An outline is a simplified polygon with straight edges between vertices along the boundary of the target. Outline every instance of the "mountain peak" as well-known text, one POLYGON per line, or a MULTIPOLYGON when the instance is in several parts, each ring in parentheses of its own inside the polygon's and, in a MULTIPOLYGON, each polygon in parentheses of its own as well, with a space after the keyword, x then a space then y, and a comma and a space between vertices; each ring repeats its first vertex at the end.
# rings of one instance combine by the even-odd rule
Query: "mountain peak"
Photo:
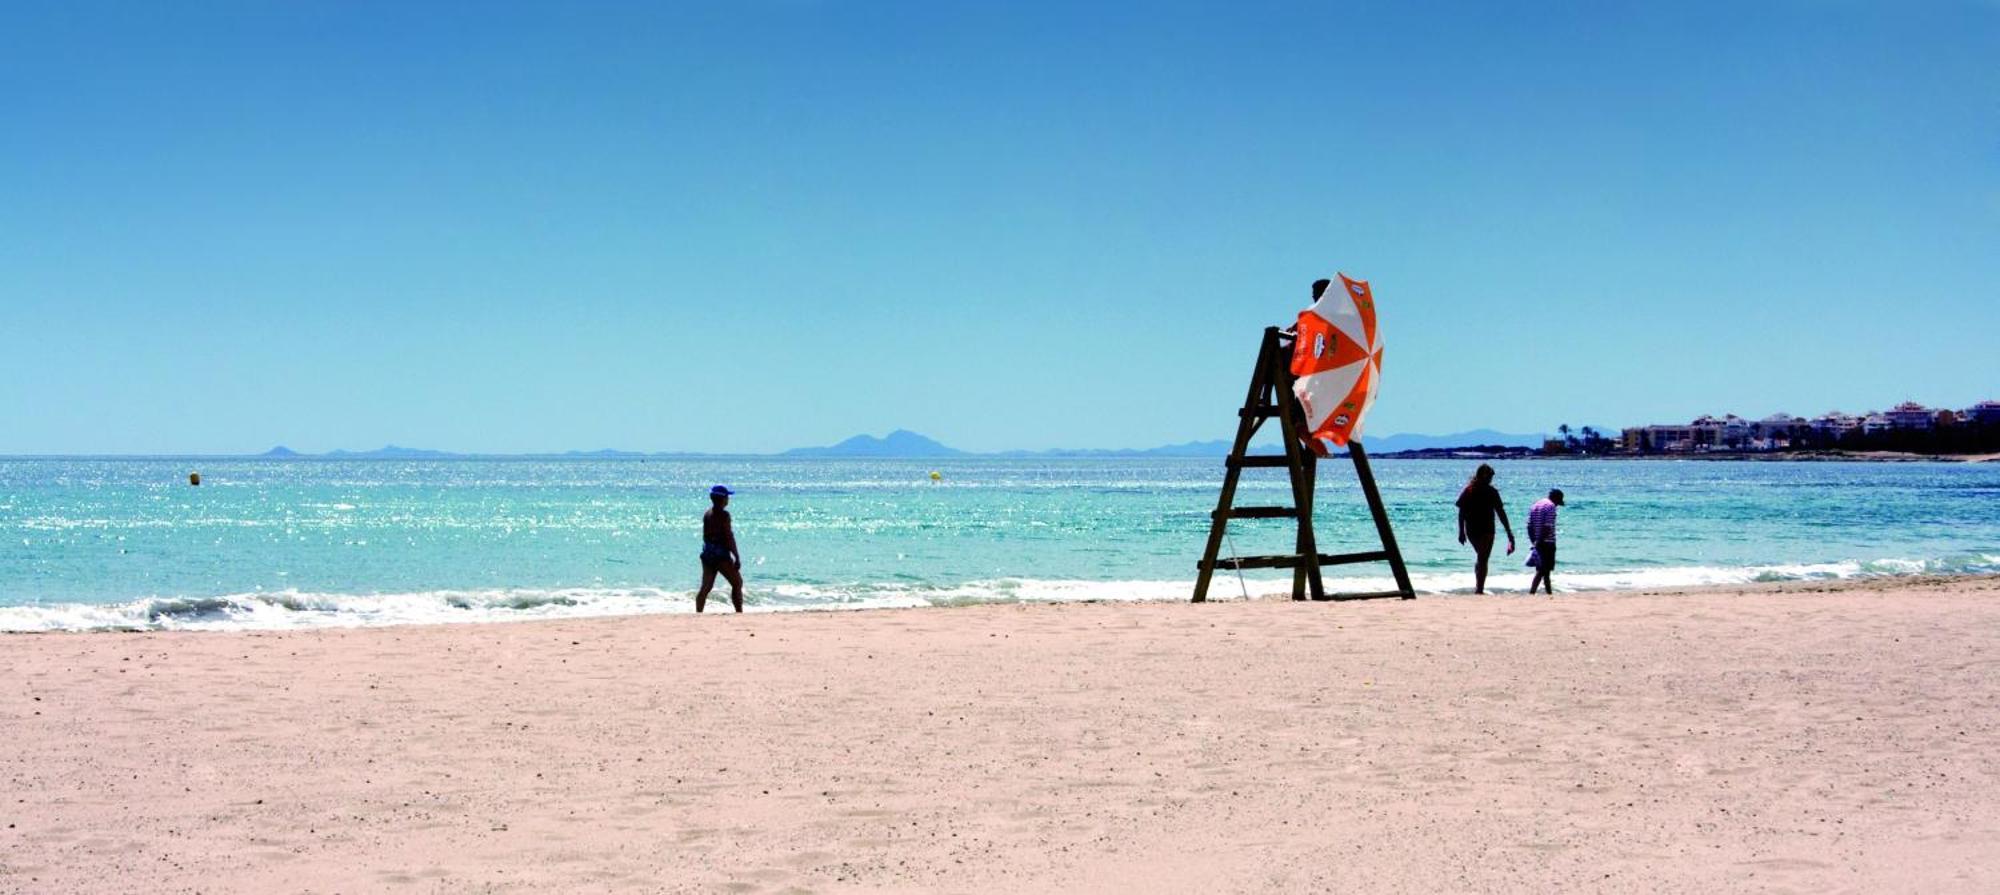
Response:
POLYGON ((890 458, 928 458, 958 456, 965 452, 944 445, 924 435, 905 429, 896 429, 879 438, 866 434, 858 434, 831 446, 802 448, 785 451, 781 456, 794 457, 867 457, 890 458))
POLYGON ((450 452, 425 449, 407 448, 391 444, 375 450, 355 451, 340 449, 329 452, 323 456, 347 459, 438 459, 459 456, 450 452))

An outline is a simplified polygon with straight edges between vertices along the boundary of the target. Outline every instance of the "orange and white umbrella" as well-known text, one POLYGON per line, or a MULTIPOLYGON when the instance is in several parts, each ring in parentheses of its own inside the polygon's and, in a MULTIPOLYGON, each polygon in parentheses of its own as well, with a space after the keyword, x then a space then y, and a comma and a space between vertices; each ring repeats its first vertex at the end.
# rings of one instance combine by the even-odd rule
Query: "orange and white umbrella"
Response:
POLYGON ((1299 315, 1290 370, 1296 378, 1293 390, 1305 413, 1307 424, 1303 438, 1317 450, 1317 440, 1324 440, 1338 447, 1360 437, 1363 418, 1374 402, 1381 375, 1382 346, 1378 332, 1376 310, 1368 283, 1338 274, 1338 284, 1330 285, 1313 305, 1299 315))

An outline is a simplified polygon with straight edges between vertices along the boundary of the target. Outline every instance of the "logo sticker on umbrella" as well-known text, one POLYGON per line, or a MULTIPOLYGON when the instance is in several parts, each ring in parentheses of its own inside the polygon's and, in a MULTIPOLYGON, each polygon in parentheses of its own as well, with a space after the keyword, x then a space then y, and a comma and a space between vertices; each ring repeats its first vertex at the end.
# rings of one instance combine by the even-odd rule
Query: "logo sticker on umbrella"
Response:
POLYGON ((1294 392, 1307 416, 1306 438, 1309 442, 1324 440, 1339 448, 1360 437, 1365 415, 1374 402, 1381 374, 1382 350, 1370 284, 1338 275, 1345 287, 1342 291, 1326 290, 1318 301, 1299 315, 1290 370, 1295 375, 1294 392))

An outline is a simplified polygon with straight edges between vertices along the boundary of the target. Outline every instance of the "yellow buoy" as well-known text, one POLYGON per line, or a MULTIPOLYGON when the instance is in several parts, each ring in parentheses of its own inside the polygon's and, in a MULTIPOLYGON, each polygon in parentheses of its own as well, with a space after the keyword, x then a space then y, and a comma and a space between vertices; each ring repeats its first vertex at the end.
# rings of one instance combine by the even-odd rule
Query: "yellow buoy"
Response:
POLYGON ((934 470, 929 473, 930 480, 934 482, 940 482, 942 478, 941 472, 934 470))

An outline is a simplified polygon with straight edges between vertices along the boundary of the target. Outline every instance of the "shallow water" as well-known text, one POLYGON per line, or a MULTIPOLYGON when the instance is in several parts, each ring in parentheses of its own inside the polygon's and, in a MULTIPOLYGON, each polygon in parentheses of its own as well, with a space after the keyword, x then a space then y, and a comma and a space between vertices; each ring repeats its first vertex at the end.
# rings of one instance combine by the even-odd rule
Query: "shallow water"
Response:
MULTIPOLYGON (((710 484, 729 483, 753 609, 797 609, 1025 600, 1186 598, 1223 472, 1219 459, 844 461, 749 458, 703 460, 234 460, 0 460, 0 629, 305 627, 688 611, 699 576, 700 517, 710 484)), ((2000 570, 2000 464, 1514 461, 1498 463, 1500 488, 1523 540, 1527 506, 1551 485, 1566 489, 1558 589, 1645 587, 1803 578, 2000 570)), ((1470 553, 1455 543, 1453 500, 1474 462, 1376 460, 1375 470, 1419 591, 1470 591, 1470 553)), ((1374 549, 1376 537, 1347 463, 1323 464, 1317 527, 1322 552, 1374 549)), ((1289 552, 1289 520, 1235 522, 1225 553, 1289 552)), ((1282 472, 1251 470, 1238 504, 1288 504, 1282 472)), ((1380 590, 1389 584, 1385 565, 1329 568, 1333 590, 1380 590)), ((1284 573, 1217 574, 1214 597, 1284 588, 1284 573)), ((1525 589, 1524 550, 1512 558, 1495 554, 1493 590, 1525 589)))

